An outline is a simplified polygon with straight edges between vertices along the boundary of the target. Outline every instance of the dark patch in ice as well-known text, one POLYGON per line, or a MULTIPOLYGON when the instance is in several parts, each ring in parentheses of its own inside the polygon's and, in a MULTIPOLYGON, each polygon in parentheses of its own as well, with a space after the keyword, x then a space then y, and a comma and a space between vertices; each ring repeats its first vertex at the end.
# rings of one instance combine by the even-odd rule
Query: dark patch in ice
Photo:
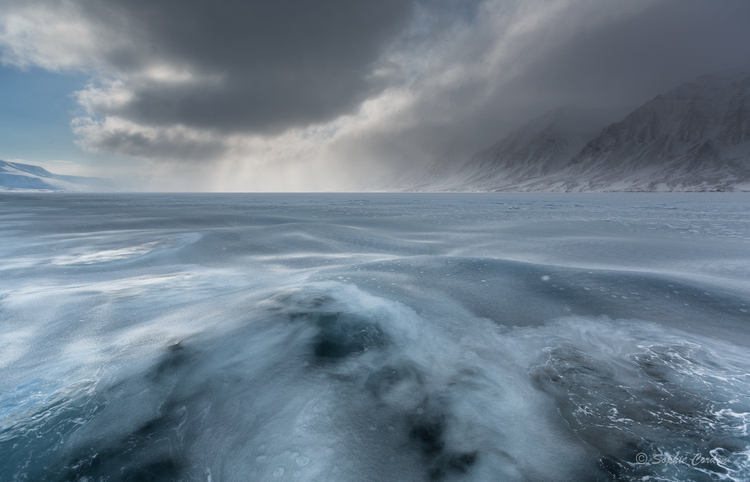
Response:
POLYGON ((443 450, 445 443, 443 437, 445 426, 445 416, 441 414, 422 418, 414 423, 409 433, 411 439, 417 442, 420 448, 424 454, 430 456, 435 455, 443 450))
POLYGON ((56 480, 62 481, 77 480, 105 480, 113 482, 168 482, 180 480, 183 472, 182 465, 178 460, 166 454, 155 457, 150 451, 149 447, 144 447, 142 441, 139 447, 133 448, 132 444, 139 441, 124 440, 122 444, 106 448, 74 462, 67 471, 56 480))
POLYGON ((318 332, 312 340, 312 350, 314 357, 320 361, 331 361, 362 353, 370 349, 383 347, 390 341, 380 324, 366 316, 344 310, 334 298, 326 294, 307 296, 298 292, 288 292, 275 296, 270 301, 276 304, 269 310, 286 317, 295 323, 304 323, 314 326, 318 332))
POLYGON ((313 349, 315 356, 321 359, 341 358, 366 351, 371 348, 381 347, 385 345, 387 341, 385 334, 379 326, 361 317, 347 313, 326 313, 315 316, 315 324, 319 327, 319 332, 313 341, 313 349))
POLYGON ((164 377, 175 373, 185 366, 191 360, 191 356, 189 352, 181 342, 170 344, 167 348, 167 352, 153 368, 146 378, 153 382, 157 382, 164 377))
POLYGON ((122 482, 159 482, 164 481, 179 480, 181 470, 179 465, 173 460, 167 459, 165 460, 157 461, 150 463, 143 467, 139 467, 129 472, 127 472, 121 477, 122 482))
POLYGON ((321 308, 326 305, 329 305, 335 301, 335 299, 328 295, 322 295, 311 298, 309 302, 309 306, 316 309, 321 308))
POLYGON ((177 434, 186 414, 185 410, 181 405, 167 401, 161 408, 162 413, 146 421, 129 433, 114 440, 93 440, 79 447, 66 464, 67 469, 58 480, 103 480, 127 482, 144 481, 175 481, 181 479, 184 465, 180 457, 181 445, 177 434))
POLYGON ((409 433, 409 437, 417 446, 424 458, 427 468, 427 473, 429 480, 440 480, 451 474, 463 474, 468 472, 478 459, 478 451, 457 452, 447 449, 445 437, 446 423, 446 416, 442 413, 434 413, 430 414, 423 414, 411 421, 409 433))
POLYGON ((272 303, 271 312, 288 312, 292 318, 304 316, 311 311, 318 310, 324 307, 331 307, 335 305, 336 301, 333 297, 327 294, 322 294, 312 295, 297 289, 290 289, 278 293, 268 299, 272 303))
POLYGON ((439 458, 428 471, 429 480, 438 480, 442 479, 450 474, 466 474, 472 466, 476 463, 478 455, 477 451, 472 452, 458 453, 449 453, 439 458))

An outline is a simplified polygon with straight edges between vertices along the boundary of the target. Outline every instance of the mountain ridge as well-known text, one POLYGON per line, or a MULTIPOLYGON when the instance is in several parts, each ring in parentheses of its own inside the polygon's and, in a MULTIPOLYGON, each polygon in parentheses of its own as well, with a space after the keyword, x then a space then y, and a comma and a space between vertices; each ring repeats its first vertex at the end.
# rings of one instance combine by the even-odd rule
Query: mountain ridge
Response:
POLYGON ((729 74, 705 75, 677 87, 646 102, 616 122, 603 124, 594 132, 596 125, 595 116, 590 117, 588 124, 575 117, 585 118, 585 110, 569 106, 550 111, 515 130, 489 148, 478 152, 448 175, 441 178, 438 172, 424 177, 424 181, 400 190, 546 192, 653 191, 750 191, 750 71, 729 74))
POLYGON ((54 174, 40 166, 22 163, 0 160, 0 191, 46 191, 63 192, 116 191, 121 190, 121 186, 114 181, 107 179, 94 177, 63 175, 54 174))

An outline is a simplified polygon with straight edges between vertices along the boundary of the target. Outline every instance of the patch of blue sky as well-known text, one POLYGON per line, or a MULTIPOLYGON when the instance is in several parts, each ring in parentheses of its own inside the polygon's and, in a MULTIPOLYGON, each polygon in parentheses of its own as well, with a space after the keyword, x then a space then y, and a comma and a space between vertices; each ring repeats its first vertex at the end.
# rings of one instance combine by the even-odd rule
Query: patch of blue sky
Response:
POLYGON ((21 70, 10 66, 0 66, 0 159, 21 159, 36 162, 54 159, 80 160, 90 156, 79 149, 74 143, 75 137, 70 128, 70 120, 81 112, 73 93, 85 87, 89 80, 89 75, 81 72, 69 73, 56 73, 38 69, 21 70))

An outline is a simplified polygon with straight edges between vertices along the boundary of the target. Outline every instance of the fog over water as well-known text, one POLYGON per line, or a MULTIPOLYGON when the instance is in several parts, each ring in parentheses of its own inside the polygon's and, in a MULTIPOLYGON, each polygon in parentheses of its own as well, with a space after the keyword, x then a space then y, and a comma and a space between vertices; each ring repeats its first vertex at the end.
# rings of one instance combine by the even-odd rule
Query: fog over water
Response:
POLYGON ((444 194, 354 194, 182 195, 0 194, 0 480, 39 481, 283 481, 449 481, 750 480, 750 203, 741 194, 444 194))

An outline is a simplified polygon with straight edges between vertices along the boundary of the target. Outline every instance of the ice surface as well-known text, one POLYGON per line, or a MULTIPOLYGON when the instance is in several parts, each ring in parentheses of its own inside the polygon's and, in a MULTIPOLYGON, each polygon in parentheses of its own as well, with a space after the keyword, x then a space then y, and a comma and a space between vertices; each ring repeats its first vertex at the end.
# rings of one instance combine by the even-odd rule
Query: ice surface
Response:
POLYGON ((0 194, 0 480, 208 480, 407 481, 438 480, 695 480, 750 480, 750 199, 743 194, 437 195, 138 195, 0 194))

